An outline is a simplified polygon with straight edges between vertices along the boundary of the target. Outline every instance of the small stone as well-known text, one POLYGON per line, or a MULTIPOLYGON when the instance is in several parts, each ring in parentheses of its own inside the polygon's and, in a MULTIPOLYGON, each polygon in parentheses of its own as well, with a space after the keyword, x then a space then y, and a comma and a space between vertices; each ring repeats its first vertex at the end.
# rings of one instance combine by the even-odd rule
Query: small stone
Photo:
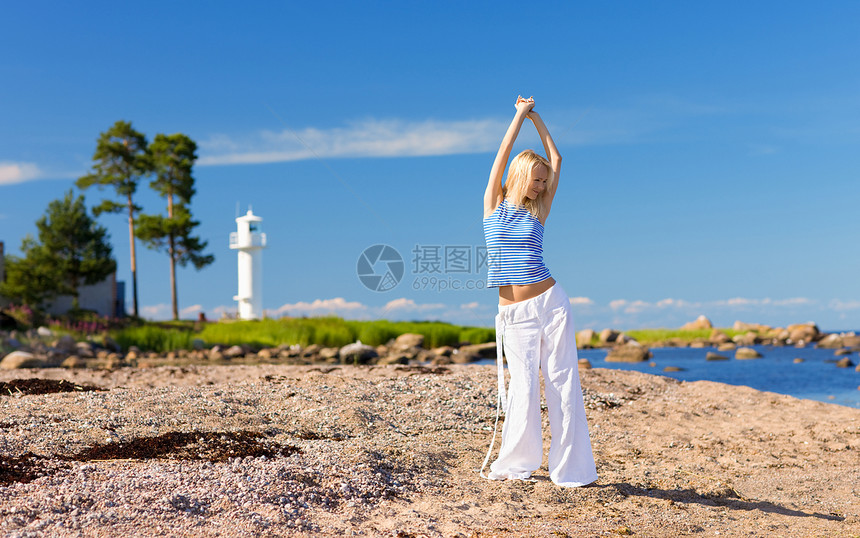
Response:
POLYGON ((735 359, 743 360, 761 358, 762 356, 759 352, 752 348, 748 347, 741 347, 736 350, 735 355, 735 359))
POLYGON ((838 361, 836 362, 837 367, 844 368, 848 368, 852 366, 854 366, 854 364, 850 359, 849 357, 844 357, 838 361))
POLYGON ((679 372, 684 371, 684 369, 679 367, 673 366, 667 366, 662 370, 665 372, 679 372))
POLYGON ((706 355, 706 360, 709 361, 722 361, 729 360, 729 357, 722 355, 718 353, 709 351, 706 355))
POLYGON ((806 360, 802 358, 797 357, 799 358, 794 358, 793 361, 796 364, 802 363, 806 360))
POLYGON ((592 368, 592 364, 589 360, 585 358, 582 358, 578 360, 578 368, 581 369, 590 369, 592 368))
POLYGON ((0 363, 0 369, 34 368, 44 367, 47 363, 45 359, 34 355, 34 354, 22 351, 13 351, 4 357, 0 363))

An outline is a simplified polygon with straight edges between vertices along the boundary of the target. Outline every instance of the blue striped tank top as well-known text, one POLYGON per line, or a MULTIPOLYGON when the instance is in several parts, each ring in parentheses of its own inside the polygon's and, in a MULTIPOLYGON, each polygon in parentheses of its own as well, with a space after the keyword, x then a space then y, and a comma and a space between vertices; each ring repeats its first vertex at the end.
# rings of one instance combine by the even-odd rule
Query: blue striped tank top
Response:
POLYGON ((520 285, 540 282, 551 276, 542 259, 542 245, 544 225, 523 206, 516 206, 503 199, 494 212, 483 220, 483 228, 488 251, 488 276, 487 287, 496 287, 508 285, 520 285))

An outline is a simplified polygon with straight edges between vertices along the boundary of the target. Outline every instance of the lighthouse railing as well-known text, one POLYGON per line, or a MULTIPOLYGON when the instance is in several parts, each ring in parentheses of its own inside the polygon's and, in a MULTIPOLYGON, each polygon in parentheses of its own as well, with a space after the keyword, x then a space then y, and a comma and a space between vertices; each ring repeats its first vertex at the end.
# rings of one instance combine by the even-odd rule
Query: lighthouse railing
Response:
POLYGON ((255 232, 244 236, 240 242, 240 234, 237 232, 231 232, 229 238, 229 248, 234 249, 243 248, 266 247, 267 241, 266 234, 255 232))

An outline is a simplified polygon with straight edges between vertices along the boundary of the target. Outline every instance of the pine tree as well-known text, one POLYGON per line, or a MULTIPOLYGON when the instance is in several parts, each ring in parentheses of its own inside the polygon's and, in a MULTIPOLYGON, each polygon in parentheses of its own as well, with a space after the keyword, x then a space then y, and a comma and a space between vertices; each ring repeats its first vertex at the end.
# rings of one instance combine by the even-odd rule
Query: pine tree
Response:
POLYGON ((99 206, 94 207, 94 213, 98 215, 105 212, 116 213, 127 211, 128 217, 133 297, 133 310, 135 318, 139 316, 137 277, 135 249, 135 215, 142 209, 132 202, 140 179, 151 174, 152 168, 152 161, 148 153, 147 141, 144 135, 133 129, 131 123, 119 120, 110 129, 100 135, 93 158, 93 172, 77 179, 77 187, 84 189, 96 184, 101 188, 106 186, 113 187, 118 197, 124 200, 122 204, 105 198, 99 206))
POLYGON ((198 270, 214 262, 214 256, 202 254, 208 243, 193 235, 194 228, 200 223, 193 220, 189 208, 191 199, 195 193, 192 169, 197 156, 195 142, 185 135, 179 133, 171 135, 158 134, 148 148, 156 178, 149 185, 167 200, 167 216, 140 214, 138 224, 138 235, 147 247, 159 250, 167 250, 170 262, 170 279, 173 319, 179 319, 176 276, 176 264, 186 266, 190 261, 198 270))
POLYGON ((22 243, 23 258, 8 257, 6 282, 0 284, 0 293, 13 301, 37 306, 60 295, 72 295, 75 309, 78 305, 79 286, 97 284, 116 270, 116 265, 108 239, 107 231, 88 215, 83 196, 75 197, 70 189, 62 200, 55 200, 50 203, 44 216, 37 221, 38 241, 27 235, 22 243))

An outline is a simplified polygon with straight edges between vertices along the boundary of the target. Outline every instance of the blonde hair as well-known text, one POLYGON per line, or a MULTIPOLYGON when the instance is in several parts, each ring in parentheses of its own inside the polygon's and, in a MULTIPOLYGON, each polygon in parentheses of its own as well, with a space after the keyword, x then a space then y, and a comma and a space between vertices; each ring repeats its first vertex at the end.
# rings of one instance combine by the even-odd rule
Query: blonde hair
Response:
POLYGON ((553 187, 554 179, 553 169, 547 159, 529 149, 518 154, 511 162, 506 180, 502 188, 502 196, 507 199, 510 192, 509 201, 518 205, 525 206, 534 217, 541 219, 547 212, 544 203, 544 194, 553 187), (536 199, 532 200, 525 195, 530 187, 528 179, 530 171, 540 165, 545 166, 548 174, 546 187, 536 199))

